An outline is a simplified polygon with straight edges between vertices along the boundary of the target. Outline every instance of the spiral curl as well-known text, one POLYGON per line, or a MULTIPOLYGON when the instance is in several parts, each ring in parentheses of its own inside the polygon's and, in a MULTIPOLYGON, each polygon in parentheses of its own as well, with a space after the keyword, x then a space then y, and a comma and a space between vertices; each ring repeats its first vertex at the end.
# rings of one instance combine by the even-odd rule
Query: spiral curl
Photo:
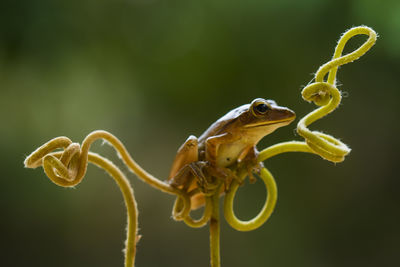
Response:
POLYGON ((83 151, 78 143, 73 143, 68 137, 57 137, 44 144, 27 157, 24 163, 26 168, 36 168, 43 165, 44 171, 51 181, 60 186, 67 187, 73 187, 80 183, 85 175, 87 162, 91 162, 99 167, 104 169, 114 178, 120 189, 123 195, 125 204, 127 209, 128 218, 127 227, 127 237, 125 247, 125 266, 130 267, 134 266, 134 262, 136 251, 136 244, 139 239, 137 232, 137 205, 134 197, 133 190, 124 174, 109 160, 97 154, 87 151, 83 151), (85 162, 84 170, 81 167, 81 162, 85 162), (58 149, 65 149, 62 151, 52 152, 58 149))
POLYGON ((334 53, 333 59, 320 67, 315 76, 315 82, 305 87, 302 91, 302 95, 303 99, 309 102, 314 102, 319 108, 302 118, 297 125, 297 131, 305 140, 312 150, 323 158, 333 162, 342 162, 346 156, 350 153, 351 149, 345 144, 339 140, 329 135, 316 131, 311 131, 306 127, 330 113, 338 107, 341 101, 341 93, 336 87, 335 83, 337 71, 339 66, 352 62, 358 59, 364 54, 375 44, 377 36, 374 30, 365 26, 361 26, 352 28, 343 34, 339 41, 334 53), (346 55, 341 56, 346 43, 355 35, 368 35, 368 39, 356 50, 346 55), (326 82, 323 80, 327 73, 329 74, 326 82))
POLYGON ((195 227, 199 227, 207 223, 210 216, 209 207, 205 212, 204 216, 198 220, 193 220, 190 216, 190 209, 191 205, 189 196, 183 192, 157 179, 142 169, 132 158, 122 143, 113 135, 105 131, 100 130, 90 133, 84 140, 81 147, 78 143, 73 143, 68 137, 58 137, 51 140, 40 147, 33 152, 25 159, 24 164, 26 168, 36 168, 42 166, 45 173, 51 181, 60 186, 65 187, 73 187, 79 184, 84 178, 87 168, 87 164, 90 162, 107 171, 116 181, 122 192, 127 209, 128 219, 126 248, 125 251, 125 266, 128 267, 134 266, 134 261, 136 249, 136 241, 140 239, 137 233, 137 207, 132 188, 128 180, 122 172, 109 160, 95 153, 89 152, 90 147, 93 142, 100 139, 104 139, 112 145, 126 165, 140 178, 152 186, 164 192, 176 195, 179 208, 174 208, 173 217, 176 220, 185 220, 186 223, 195 227), (62 151, 54 151, 62 148, 62 151))

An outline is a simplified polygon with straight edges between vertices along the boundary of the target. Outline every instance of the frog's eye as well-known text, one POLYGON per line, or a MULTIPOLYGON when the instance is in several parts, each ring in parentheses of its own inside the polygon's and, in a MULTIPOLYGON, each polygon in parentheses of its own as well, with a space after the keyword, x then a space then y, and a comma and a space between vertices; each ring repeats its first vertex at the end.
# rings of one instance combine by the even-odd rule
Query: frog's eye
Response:
POLYGON ((261 115, 265 114, 269 109, 270 111, 270 107, 265 103, 261 102, 262 103, 255 103, 254 107, 253 105, 253 110, 256 115, 261 115))

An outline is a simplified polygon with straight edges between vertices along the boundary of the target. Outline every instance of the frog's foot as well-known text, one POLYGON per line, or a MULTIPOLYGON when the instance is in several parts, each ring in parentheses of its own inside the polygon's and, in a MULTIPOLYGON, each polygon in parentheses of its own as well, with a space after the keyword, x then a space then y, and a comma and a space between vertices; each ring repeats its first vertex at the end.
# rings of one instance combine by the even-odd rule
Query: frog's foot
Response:
POLYGON ((172 186, 183 189, 186 191, 189 187, 193 179, 194 176, 198 182, 202 185, 206 184, 207 182, 206 176, 204 174, 203 169, 207 164, 207 162, 201 161, 196 161, 191 163, 190 163, 183 166, 173 178, 168 181, 170 184, 172 186))
POLYGON ((192 167, 195 171, 194 175, 196 179, 196 183, 201 192, 205 194, 206 195, 212 195, 217 187, 215 180, 209 173, 208 170, 209 170, 209 166, 208 162, 198 161, 199 162, 195 162, 191 163, 192 167))
POLYGON ((249 182, 252 184, 256 182, 257 178, 253 175, 255 174, 259 175, 261 171, 262 168, 264 168, 264 166, 262 162, 257 161, 256 157, 251 159, 248 159, 241 161, 238 163, 238 167, 239 169, 243 168, 245 169, 247 173, 249 178, 249 182))
POLYGON ((185 165, 178 173, 176 177, 174 177, 176 181, 183 180, 178 178, 181 175, 187 178, 183 184, 182 190, 187 191, 193 190, 192 185, 194 179, 196 186, 200 191, 206 195, 212 195, 217 187, 215 180, 210 175, 208 171, 210 164, 205 161, 196 161, 185 165))
POLYGON ((239 184, 242 184, 242 182, 236 174, 236 172, 228 168, 210 165, 209 165, 207 169, 207 173, 212 177, 216 177, 216 185, 220 184, 219 183, 218 180, 220 181, 222 180, 224 184, 226 192, 229 188, 231 183, 234 180, 238 181, 239 184))

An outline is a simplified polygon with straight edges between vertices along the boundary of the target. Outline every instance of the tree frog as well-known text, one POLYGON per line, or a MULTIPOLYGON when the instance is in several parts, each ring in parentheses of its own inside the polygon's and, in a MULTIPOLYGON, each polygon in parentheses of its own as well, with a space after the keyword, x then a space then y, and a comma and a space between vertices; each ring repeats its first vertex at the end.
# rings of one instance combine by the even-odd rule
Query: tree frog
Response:
POLYGON ((253 100, 250 104, 246 104, 232 110, 212 124, 199 138, 191 135, 178 150, 177 154, 173 162, 168 179, 170 185, 181 189, 190 194, 191 198, 191 209, 196 209, 204 204, 206 195, 212 187, 214 179, 224 179, 226 188, 232 180, 237 178, 235 172, 238 167, 243 167, 247 169, 249 173, 249 177, 253 177, 251 172, 259 170, 262 166, 257 160, 257 156, 258 152, 256 148, 257 143, 265 136, 273 132, 278 128, 290 124, 295 118, 295 113, 291 110, 285 107, 278 106, 275 101, 258 98, 253 100))

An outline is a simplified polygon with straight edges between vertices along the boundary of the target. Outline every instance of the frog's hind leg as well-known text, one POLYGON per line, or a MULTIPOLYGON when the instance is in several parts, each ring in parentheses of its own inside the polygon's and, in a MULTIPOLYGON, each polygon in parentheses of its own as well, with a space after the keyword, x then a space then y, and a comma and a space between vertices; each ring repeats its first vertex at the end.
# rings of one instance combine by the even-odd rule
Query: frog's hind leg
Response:
POLYGON ((199 161, 198 143, 198 139, 192 134, 179 149, 172 165, 168 180, 168 183, 175 187, 180 189, 185 192, 191 193, 192 204, 192 208, 201 206, 205 201, 203 191, 208 191, 205 189, 209 189, 209 184, 206 176, 204 172, 208 164, 204 161, 199 161))
POLYGON ((191 201, 191 209, 196 209, 204 204, 205 200, 204 193, 211 189, 206 177, 204 174, 204 169, 207 165, 207 162, 201 161, 196 161, 185 165, 177 172, 175 176, 170 179, 169 182, 172 186, 179 188, 184 192, 186 192, 190 195, 191 201))
POLYGON ((190 163, 198 161, 198 140, 196 136, 190 135, 183 145, 179 148, 176 155, 174 160, 169 174, 168 179, 169 180, 173 179, 177 174, 183 167, 184 166, 190 163))
POLYGON ((207 163, 203 161, 195 161, 197 162, 192 162, 183 166, 176 174, 176 175, 169 180, 169 182, 172 186, 177 187, 182 189, 183 191, 188 192, 194 189, 194 187, 195 181, 197 181, 197 184, 201 186, 207 184, 207 180, 205 175, 203 171, 204 165, 205 167, 207 163), (195 180, 192 179, 195 178, 197 179, 195 180))

